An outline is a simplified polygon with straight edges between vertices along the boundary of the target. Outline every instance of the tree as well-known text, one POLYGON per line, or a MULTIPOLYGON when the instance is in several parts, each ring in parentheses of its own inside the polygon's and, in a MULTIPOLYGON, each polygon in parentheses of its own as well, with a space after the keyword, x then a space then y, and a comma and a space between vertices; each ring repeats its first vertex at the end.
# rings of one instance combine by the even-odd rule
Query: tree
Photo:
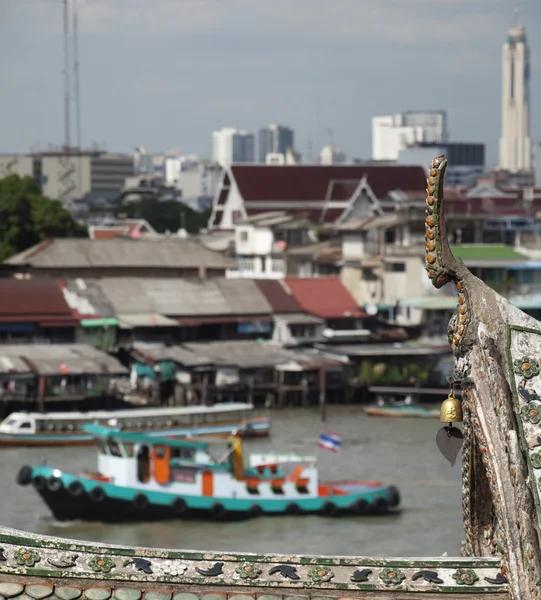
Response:
POLYGON ((210 209, 200 213, 195 211, 188 206, 176 200, 161 200, 158 198, 144 198, 137 202, 134 202, 116 209, 115 214, 117 218, 123 217, 144 219, 148 221, 155 230, 160 233, 164 233, 167 231, 174 232, 181 228, 185 229, 190 233, 196 233, 201 229, 207 226, 210 215, 210 209))
POLYGON ((17 175, 10 175, 0 180, 0 261, 35 244, 50 237, 87 237, 87 231, 85 227, 78 224, 59 201, 52 200, 42 195, 40 187, 31 177, 21 177, 17 175))

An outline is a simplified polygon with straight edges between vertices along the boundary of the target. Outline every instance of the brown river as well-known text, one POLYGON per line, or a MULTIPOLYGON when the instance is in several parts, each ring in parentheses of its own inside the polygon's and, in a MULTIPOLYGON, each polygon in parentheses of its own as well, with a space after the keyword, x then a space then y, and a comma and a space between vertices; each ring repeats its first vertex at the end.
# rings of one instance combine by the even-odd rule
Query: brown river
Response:
POLYGON ((201 550, 290 554, 296 553, 386 556, 422 556, 459 555, 462 526, 460 510, 460 459, 452 468, 436 448, 435 437, 441 422, 435 419, 391 419, 365 416, 360 407, 330 406, 323 427, 316 409, 295 409, 271 412, 272 433, 270 438, 245 442, 245 452, 276 452, 317 456, 321 480, 372 479, 397 484, 402 496, 401 511, 390 516, 333 518, 318 516, 263 517, 248 521, 227 523, 196 521, 107 525, 80 522, 56 523, 32 486, 22 487, 14 482, 18 469, 25 464, 40 464, 44 461, 63 470, 77 473, 86 468, 96 468, 96 455, 93 448, 30 448, 1 450, 0 478, 4 483, 0 493, 2 525, 29 531, 75 539, 117 544, 201 550), (342 435, 342 451, 337 454, 318 448, 317 439, 322 427, 342 435))

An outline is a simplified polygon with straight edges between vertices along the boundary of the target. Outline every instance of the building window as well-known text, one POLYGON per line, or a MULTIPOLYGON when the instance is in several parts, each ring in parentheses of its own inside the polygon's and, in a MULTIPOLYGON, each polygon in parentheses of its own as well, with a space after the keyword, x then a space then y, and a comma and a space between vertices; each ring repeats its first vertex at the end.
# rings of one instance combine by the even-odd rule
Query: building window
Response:
POLYGON ((255 269, 255 262, 253 258, 244 257, 240 257, 239 256, 238 261, 239 270, 253 272, 255 269))
POLYGON ((406 267, 405 263, 402 263, 395 262, 391 263, 386 263, 385 268, 386 272, 393 272, 395 273, 400 272, 404 272, 406 271, 406 267))
POLYGON ((232 223, 235 224, 239 222, 242 218, 242 211, 238 210, 233 210, 232 213, 232 223))
POLYGON ((284 263, 283 259, 272 259, 271 268, 273 273, 274 272, 278 272, 282 273, 284 270, 284 263))
POLYGON ((248 240, 248 232, 246 231, 240 231, 239 233, 239 237, 240 241, 245 242, 249 241, 248 240))

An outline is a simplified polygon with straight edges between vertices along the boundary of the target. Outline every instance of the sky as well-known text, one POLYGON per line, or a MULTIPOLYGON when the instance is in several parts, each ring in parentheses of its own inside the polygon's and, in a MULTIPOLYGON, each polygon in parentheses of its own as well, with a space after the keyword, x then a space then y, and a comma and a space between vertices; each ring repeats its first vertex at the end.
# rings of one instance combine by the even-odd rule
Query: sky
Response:
MULTIPOLYGON (((95 143, 112 151, 129 152, 140 145, 155 153, 177 147, 183 153, 210 157, 212 131, 227 125, 254 131, 270 123, 281 123, 295 128, 295 145, 305 159, 332 141, 351 157, 371 158, 371 117, 405 110, 446 109, 452 141, 487 143, 488 164, 496 164, 501 111, 500 74, 502 44, 513 21, 513 0, 78 0, 82 143, 85 148, 95 143)), ((64 139, 63 25, 62 0, 0 0, 0 152, 6 153, 60 146, 64 139)), ((532 139, 541 141, 541 0, 520 0, 520 23, 525 24, 531 50, 532 139)))

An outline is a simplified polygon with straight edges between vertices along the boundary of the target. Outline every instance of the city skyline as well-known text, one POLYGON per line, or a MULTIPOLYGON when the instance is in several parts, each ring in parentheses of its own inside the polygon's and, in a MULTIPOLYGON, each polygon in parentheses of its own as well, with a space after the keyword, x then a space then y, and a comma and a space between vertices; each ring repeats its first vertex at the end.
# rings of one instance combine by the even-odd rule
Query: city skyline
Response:
MULTIPOLYGON (((497 165, 501 118, 501 48, 513 19, 513 4, 508 0, 441 0, 437 9, 428 0, 410 0, 399 5, 388 0, 372 3, 340 0, 339 7, 321 4, 318 11, 308 10, 309 0, 299 0, 292 9, 281 0, 271 3, 234 0, 224 4, 211 0, 117 1, 113 7, 103 0, 79 0, 79 48, 83 145, 106 141, 108 149, 126 152, 141 144, 156 152, 178 145, 185 152, 210 157, 210 133, 228 124, 256 133, 264 123, 284 122, 295 130, 296 148, 308 160, 310 140, 313 161, 322 147, 333 141, 351 157, 370 158, 372 116, 412 110, 447 110, 452 141, 486 142, 488 164, 497 165)), ((25 152, 38 143, 42 149, 63 142, 62 2, 54 0, 3 1, 0 34, 8 59, 0 68, 4 90, 0 120, 1 152, 25 152)), ((536 0, 522 0, 519 21, 526 26, 532 57, 532 142, 541 140, 541 116, 537 110, 541 76, 541 35, 541 4, 536 0)))

